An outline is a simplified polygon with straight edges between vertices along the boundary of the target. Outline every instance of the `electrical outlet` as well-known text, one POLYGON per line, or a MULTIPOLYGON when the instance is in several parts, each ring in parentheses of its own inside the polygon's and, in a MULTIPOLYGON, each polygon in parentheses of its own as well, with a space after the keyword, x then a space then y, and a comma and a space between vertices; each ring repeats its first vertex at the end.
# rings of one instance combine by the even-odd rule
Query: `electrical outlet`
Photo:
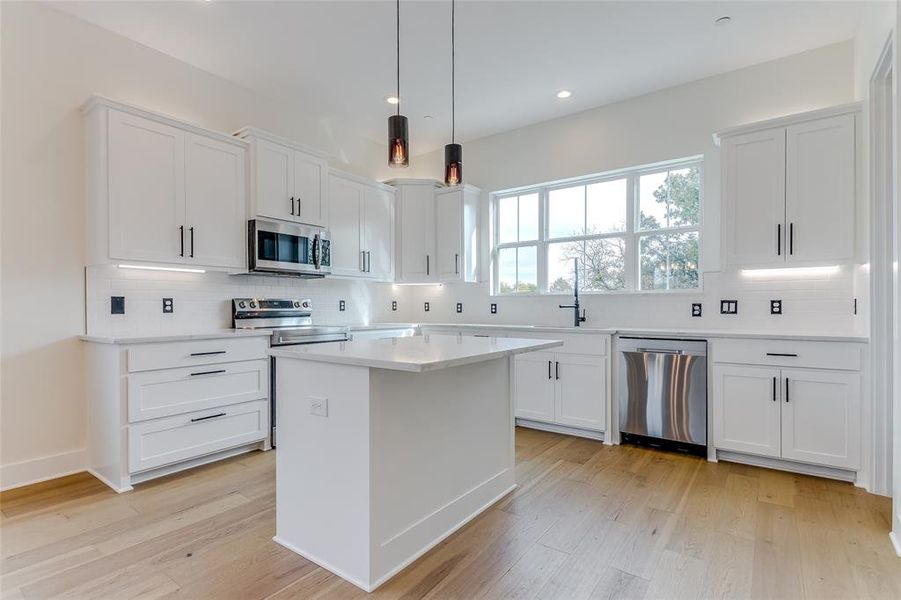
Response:
POLYGON ((392 311, 397 311, 397 301, 395 300, 393 301, 392 302, 391 307, 392 311))
POLYGON ((328 417, 328 399, 314 396, 309 396, 310 406, 310 414, 315 416, 328 417))
POLYGON ((345 300, 339 300, 339 311, 343 312, 344 311, 346 310, 346 304, 345 300))
POLYGON ((783 314, 782 304, 782 300, 770 300, 770 313, 773 315, 779 315, 783 314))
POLYGON ((721 308, 720 310, 721 314, 728 314, 733 315, 738 314, 738 300, 721 300, 721 308))
POLYGON ((691 317, 702 317, 702 303, 692 303, 691 308, 691 317))
POLYGON ((497 304, 495 303, 491 303, 490 306, 490 314, 497 314, 497 304))
POLYGON ((125 314, 125 296, 111 296, 111 314, 125 314))
POLYGON ((166 314, 174 312, 174 303, 173 298, 162 298, 162 312, 166 314))
POLYGON ((430 310, 430 303, 428 302, 424 302, 424 310, 425 312, 429 312, 430 310))
POLYGON ((458 313, 462 313, 463 311, 463 304, 458 302, 456 305, 456 312, 458 313))

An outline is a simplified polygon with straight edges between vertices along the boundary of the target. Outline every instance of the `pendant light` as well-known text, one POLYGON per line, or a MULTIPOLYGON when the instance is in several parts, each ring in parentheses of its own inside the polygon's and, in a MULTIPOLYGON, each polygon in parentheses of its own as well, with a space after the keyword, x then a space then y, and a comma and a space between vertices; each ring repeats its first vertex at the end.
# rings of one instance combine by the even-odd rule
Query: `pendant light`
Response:
POLYGON ((445 146, 445 184, 450 186, 459 185, 462 181, 462 145, 455 143, 455 0, 452 0, 451 31, 451 47, 452 69, 451 88, 452 86, 452 104, 451 108, 452 120, 452 136, 451 143, 445 146))
POLYGON ((397 106, 397 113, 389 117, 388 124, 388 161, 389 167, 398 168, 409 166, 408 127, 407 117, 400 114, 400 104, 401 100, 400 87, 400 0, 396 0, 396 64, 397 86, 396 90, 397 106))

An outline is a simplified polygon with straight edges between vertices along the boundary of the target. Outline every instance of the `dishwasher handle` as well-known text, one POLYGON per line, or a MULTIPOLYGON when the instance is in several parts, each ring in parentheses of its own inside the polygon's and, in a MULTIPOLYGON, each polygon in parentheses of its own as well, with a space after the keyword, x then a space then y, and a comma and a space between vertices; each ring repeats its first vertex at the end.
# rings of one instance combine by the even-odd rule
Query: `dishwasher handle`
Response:
POLYGON ((680 349, 668 349, 646 348, 639 347, 635 350, 640 353, 663 354, 678 355, 682 355, 686 352, 680 349))

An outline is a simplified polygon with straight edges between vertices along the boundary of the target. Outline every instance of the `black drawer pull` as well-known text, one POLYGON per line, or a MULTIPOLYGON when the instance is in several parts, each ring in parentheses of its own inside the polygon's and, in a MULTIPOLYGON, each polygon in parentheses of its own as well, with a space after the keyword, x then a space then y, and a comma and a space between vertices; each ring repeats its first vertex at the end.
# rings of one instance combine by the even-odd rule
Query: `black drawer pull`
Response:
POLYGON ((223 413, 219 413, 212 415, 202 417, 194 418, 191 419, 191 422, 198 422, 226 416, 226 412, 221 412, 223 413))
POLYGON ((220 350, 222 351, 216 351, 200 352, 192 353, 189 355, 193 357, 198 356, 204 356, 224 354, 228 351, 224 350, 220 350))
POLYGON ((221 373, 225 373, 227 371, 224 369, 219 369, 217 370, 206 371, 202 372, 190 373, 190 376, 195 376, 208 375, 221 373))
POLYGON ((798 354, 794 353, 771 353, 767 352, 765 356, 778 357, 798 357, 798 354))

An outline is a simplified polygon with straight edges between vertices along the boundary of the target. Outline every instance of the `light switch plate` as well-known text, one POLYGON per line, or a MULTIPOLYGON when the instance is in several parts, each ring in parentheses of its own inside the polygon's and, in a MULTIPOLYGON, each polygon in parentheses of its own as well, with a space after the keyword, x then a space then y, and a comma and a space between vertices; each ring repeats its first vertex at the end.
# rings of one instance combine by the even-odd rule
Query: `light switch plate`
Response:
POLYGON ((733 315, 738 314, 738 300, 721 300, 721 314, 726 314, 733 315))
POLYGON ((328 417, 328 399, 320 397, 310 396, 310 414, 315 416, 328 417))

